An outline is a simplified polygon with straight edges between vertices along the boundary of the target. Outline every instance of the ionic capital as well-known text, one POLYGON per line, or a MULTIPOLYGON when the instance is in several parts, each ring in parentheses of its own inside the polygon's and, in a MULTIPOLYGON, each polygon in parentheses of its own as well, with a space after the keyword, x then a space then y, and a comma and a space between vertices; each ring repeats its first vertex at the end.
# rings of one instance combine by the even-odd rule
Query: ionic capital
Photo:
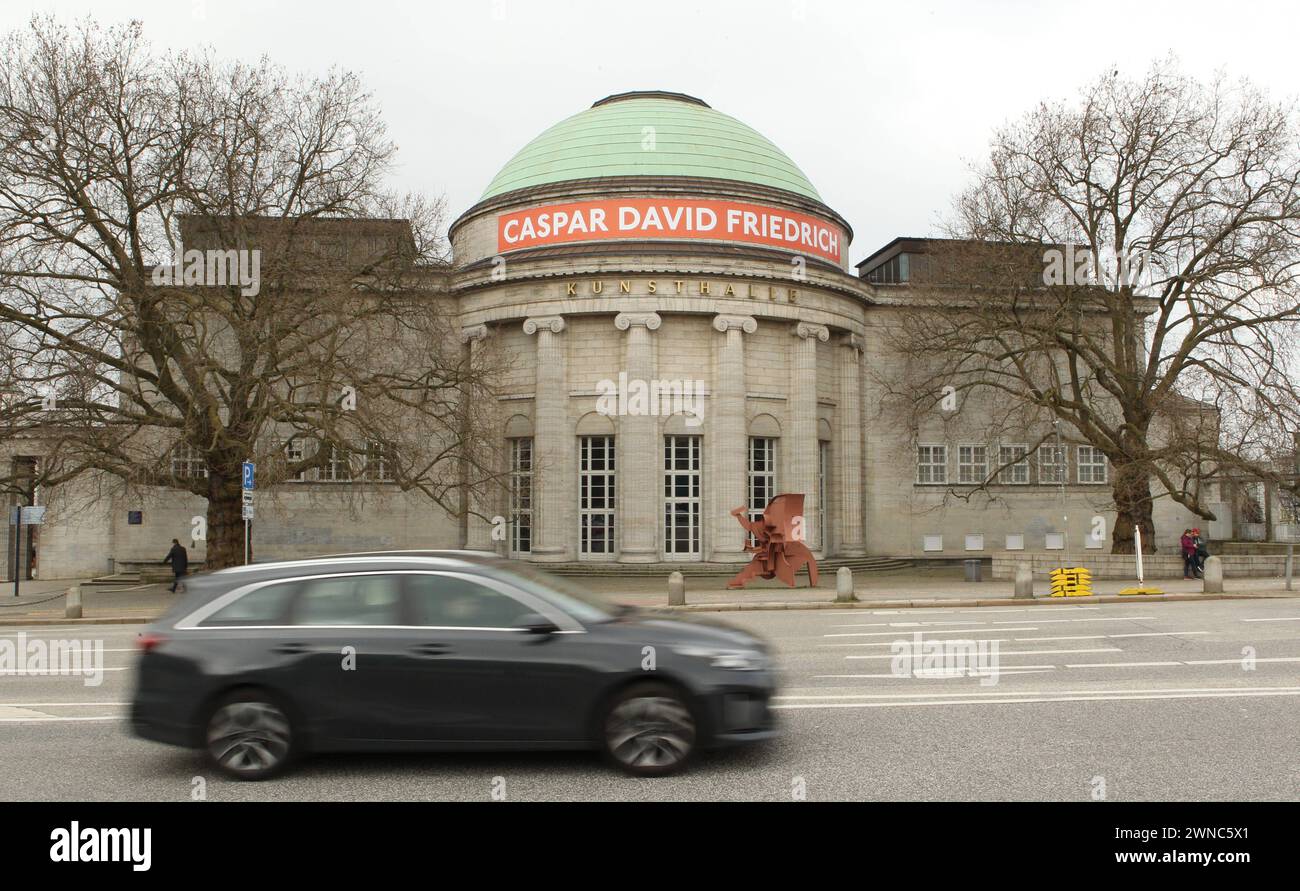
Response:
POLYGON ((725 332, 735 329, 747 334, 754 334, 757 329, 757 323, 754 317, 737 315, 720 315, 714 317, 712 324, 716 331, 725 332))
POLYGON ((546 329, 556 334, 560 333, 565 329, 566 325, 564 318, 558 315, 550 316, 532 317, 525 320, 523 324, 523 330, 526 335, 533 335, 542 329, 546 329))
POLYGON ((830 334, 828 327, 823 325, 817 325, 804 322, 800 322, 791 328, 791 335, 806 339, 815 337, 819 342, 829 342, 830 334))
POLYGON ((465 326, 460 329, 460 336, 462 343, 468 343, 472 341, 486 339, 489 332, 486 324, 479 324, 477 325, 465 326))
POLYGON ((649 331, 654 331, 661 327, 662 321, 658 313, 654 312, 624 312, 617 315, 614 321, 615 327, 622 331, 626 331, 635 326, 643 326, 649 331))

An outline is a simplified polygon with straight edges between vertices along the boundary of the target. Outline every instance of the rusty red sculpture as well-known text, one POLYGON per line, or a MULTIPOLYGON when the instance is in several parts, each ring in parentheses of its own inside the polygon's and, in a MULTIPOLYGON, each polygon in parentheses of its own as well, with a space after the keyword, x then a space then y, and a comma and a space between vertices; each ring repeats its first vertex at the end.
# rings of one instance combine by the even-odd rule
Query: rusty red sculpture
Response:
POLYGON ((803 522, 804 494, 780 494, 771 499, 766 507, 760 520, 752 521, 747 518, 748 509, 742 506, 732 510, 731 514, 754 537, 755 543, 746 545, 744 550, 755 553, 751 562, 727 584, 727 588, 740 588, 755 576, 767 579, 777 578, 793 588, 797 572, 806 564, 811 586, 818 583, 818 570, 811 552, 796 535, 803 522))

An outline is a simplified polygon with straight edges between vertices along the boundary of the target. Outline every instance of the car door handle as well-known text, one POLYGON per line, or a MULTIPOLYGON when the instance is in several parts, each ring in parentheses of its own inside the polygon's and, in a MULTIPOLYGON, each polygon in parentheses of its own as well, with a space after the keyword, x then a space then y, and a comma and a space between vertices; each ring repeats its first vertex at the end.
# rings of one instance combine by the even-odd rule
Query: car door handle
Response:
POLYGON ((410 650, 417 655, 427 657, 432 657, 446 655, 452 652, 449 645, 437 643, 426 643, 412 646, 410 650))
POLYGON ((311 649, 309 645, 305 643, 284 643, 273 648, 274 653, 288 655, 298 655, 308 653, 311 649))

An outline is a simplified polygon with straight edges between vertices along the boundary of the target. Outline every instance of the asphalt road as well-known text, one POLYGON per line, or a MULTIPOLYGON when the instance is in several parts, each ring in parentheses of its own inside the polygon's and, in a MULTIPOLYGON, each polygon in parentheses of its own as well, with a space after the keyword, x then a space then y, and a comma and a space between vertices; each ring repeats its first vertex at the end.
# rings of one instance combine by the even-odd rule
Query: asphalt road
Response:
POLYGON ((771 639, 782 664, 781 739, 760 748, 706 754, 685 775, 641 781, 611 771, 593 754, 334 756, 309 760, 288 777, 265 783, 227 782, 208 769, 198 754, 133 739, 122 722, 131 688, 135 626, 2 628, 0 637, 103 638, 107 670, 99 687, 74 677, 0 677, 0 800, 191 800, 199 787, 208 800, 492 800, 494 791, 508 800, 791 800, 801 794, 808 800, 1089 800, 1103 793, 1107 800, 1298 800, 1300 790, 1300 599, 976 608, 730 613, 725 618, 771 639), (899 677, 891 673, 891 643, 921 630, 927 640, 998 641, 997 674, 899 677))

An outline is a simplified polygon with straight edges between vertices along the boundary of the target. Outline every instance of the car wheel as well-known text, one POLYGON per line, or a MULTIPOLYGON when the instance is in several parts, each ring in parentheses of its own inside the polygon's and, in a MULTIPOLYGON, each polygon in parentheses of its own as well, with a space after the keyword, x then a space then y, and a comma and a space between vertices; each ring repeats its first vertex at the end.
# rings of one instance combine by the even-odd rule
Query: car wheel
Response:
POLYGON ((232 694, 219 701, 212 711, 206 724, 205 741, 207 757, 224 775, 243 780, 261 780, 275 776, 287 767, 296 749, 292 723, 283 707, 268 694, 258 690, 247 690, 232 694))
POLYGON ((680 692, 665 684, 647 683, 635 685, 620 693, 611 703, 602 722, 602 744, 607 757, 625 771, 636 776, 651 777, 668 775, 682 768, 692 756, 696 747, 696 723, 688 703, 680 692))

